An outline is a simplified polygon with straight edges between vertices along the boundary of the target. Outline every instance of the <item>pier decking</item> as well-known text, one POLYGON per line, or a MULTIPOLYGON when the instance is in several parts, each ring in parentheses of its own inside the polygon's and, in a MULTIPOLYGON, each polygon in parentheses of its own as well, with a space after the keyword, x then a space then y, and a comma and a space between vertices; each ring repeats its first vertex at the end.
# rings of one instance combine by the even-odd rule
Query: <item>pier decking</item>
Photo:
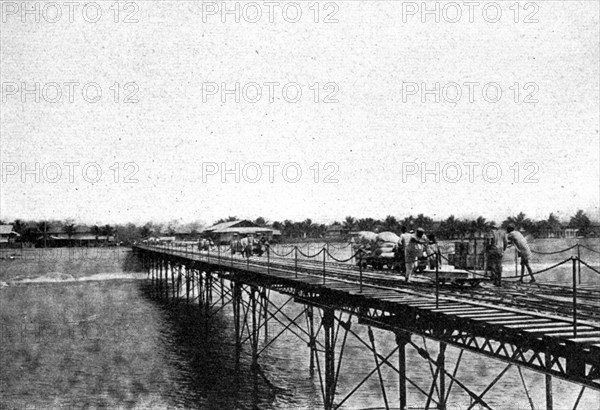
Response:
MULTIPOLYGON (((326 409, 336 408, 335 395, 335 339, 331 335, 335 319, 340 327, 348 326, 352 316, 358 318, 358 323, 394 332, 398 341, 400 389, 399 395, 400 407, 406 406, 406 377, 403 365, 404 349, 407 344, 412 344, 411 335, 418 335, 440 342, 440 351, 436 359, 424 352, 424 358, 436 366, 435 391, 444 390, 446 377, 461 385, 444 366, 444 352, 447 345, 546 374, 547 408, 552 408, 552 376, 586 387, 600 391, 600 289, 582 286, 578 289, 561 286, 540 285, 536 288, 540 296, 546 294, 548 302, 520 297, 499 297, 521 292, 512 285, 496 290, 490 287, 479 290, 450 289, 444 288, 436 292, 434 287, 421 284, 405 284, 397 278, 386 278, 375 272, 358 272, 355 266, 336 263, 314 262, 288 258, 266 256, 247 259, 226 254, 147 246, 138 246, 134 249, 142 255, 153 279, 160 286, 171 286, 172 293, 166 288, 165 295, 180 296, 185 283, 188 300, 191 282, 203 289, 202 295, 209 301, 213 282, 221 281, 221 293, 224 279, 235 286, 230 293, 233 301, 243 287, 250 289, 248 305, 252 316, 257 308, 255 294, 265 297, 265 289, 291 296, 295 302, 323 310, 322 320, 325 336, 324 350, 325 356, 324 401, 326 409), (559 291, 565 298, 553 297, 559 291), (343 312, 349 317, 345 322, 342 317, 343 312), (335 312, 340 312, 339 319, 335 317, 335 312), (166 272, 170 272, 170 285, 166 272)), ((477 404, 486 406, 483 396, 469 391, 466 386, 462 386, 477 404)), ((305 333, 311 345, 316 346, 316 335, 310 330, 305 333)), ((377 368, 389 361, 376 352, 377 368)), ((443 393, 437 403, 438 408, 444 408, 445 401, 443 393)), ((255 324, 248 337, 255 338, 254 330, 260 331, 260 325, 255 324)))

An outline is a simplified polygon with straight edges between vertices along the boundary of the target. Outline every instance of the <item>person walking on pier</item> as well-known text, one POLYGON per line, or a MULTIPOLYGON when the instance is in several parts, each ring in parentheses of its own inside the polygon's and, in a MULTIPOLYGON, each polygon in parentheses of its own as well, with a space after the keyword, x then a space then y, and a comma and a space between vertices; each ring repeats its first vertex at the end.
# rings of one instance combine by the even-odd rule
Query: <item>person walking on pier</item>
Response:
POLYGON ((430 269, 434 270, 437 267, 441 267, 442 263, 441 253, 436 239, 434 233, 430 233, 428 239, 429 239, 427 247, 426 246, 428 259, 430 269))
POLYGON ((503 267, 502 265, 504 252, 507 247, 507 233, 502 228, 492 227, 491 236, 487 245, 487 257, 488 267, 491 273, 492 281, 495 286, 501 286, 501 280, 503 267))
POLYGON ((521 274, 519 282, 523 282, 524 272, 526 268, 531 278, 530 283, 532 283, 536 281, 529 263, 532 253, 527 241, 525 237, 510 224, 507 228, 508 233, 507 238, 509 242, 509 247, 514 245, 521 259, 521 274))
POLYGON ((402 274, 406 274, 405 257, 405 250, 410 239, 412 235, 407 233, 407 229, 405 226, 401 226, 401 232, 400 239, 397 244, 398 262, 402 274))
POLYGON ((252 253, 253 239, 247 234, 245 234, 243 238, 240 240, 241 250, 242 255, 248 258, 252 255, 252 253))
POLYGON ((423 254, 425 247, 428 243, 427 237, 424 234, 424 229, 420 228, 416 229, 416 234, 410 236, 408 242, 405 247, 405 270, 406 268, 405 278, 406 282, 409 282, 411 274, 413 273, 418 264, 418 260, 423 254))

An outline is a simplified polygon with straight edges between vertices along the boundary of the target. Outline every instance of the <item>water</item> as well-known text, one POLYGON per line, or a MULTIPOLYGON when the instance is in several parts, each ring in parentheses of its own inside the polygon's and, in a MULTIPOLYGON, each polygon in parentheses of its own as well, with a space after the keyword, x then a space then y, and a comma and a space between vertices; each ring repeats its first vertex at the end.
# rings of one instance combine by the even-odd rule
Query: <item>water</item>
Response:
MULTIPOLYGON (((105 272, 80 278, 75 271, 68 278, 56 274, 0 288, 2 333, 0 356, 1 408, 59 408, 304 409, 322 409, 321 390, 318 373, 309 375, 309 348, 291 332, 284 332, 259 358, 261 372, 252 371, 249 343, 244 343, 238 365, 236 361, 232 310, 230 304, 210 317, 204 316, 197 305, 169 305, 151 298, 144 276, 105 272)), ((359 337, 349 334, 344 351, 336 398, 339 402, 375 367, 373 355, 357 337, 370 344, 366 328, 353 320, 352 328, 359 337)), ((492 408, 516 410, 531 408, 516 367, 512 367, 484 397, 492 408)), ((506 367, 503 363, 465 352, 457 374, 459 380, 475 392, 480 393, 506 367)), ((345 409, 384 408, 378 376, 376 372, 344 405, 345 409)), ((422 389, 429 391, 432 378, 429 364, 411 347, 407 347, 408 377, 422 389)), ((578 386, 554 378, 555 409, 572 408, 580 390, 578 386)), ((522 374, 536 409, 545 407, 544 376, 524 369, 522 374)), ((391 408, 398 406, 397 374, 383 366, 382 374, 391 408)), ((374 329, 377 350, 385 356, 396 347, 394 334, 374 329)), ((448 409, 467 409, 470 399, 455 383, 449 401, 448 409)), ((600 395, 587 389, 578 408, 588 410, 599 409, 600 395)), ((424 408, 426 399, 409 383, 409 405, 424 408)), ((281 311, 293 318, 303 310, 302 304, 290 303, 281 311)), ((447 368, 452 371, 460 350, 447 347, 447 368)), ((272 319, 269 323, 269 340, 279 333, 283 326, 272 319)), ((271 301, 280 307, 288 298, 271 291, 271 301)), ((437 354, 437 344, 429 339, 426 346, 434 358, 437 354)), ((420 347, 424 347, 423 339, 413 336, 413 341, 420 347)), ((342 328, 337 341, 340 347, 344 332, 342 328)), ((397 365, 397 355, 392 355, 390 362, 397 365)), ((266 344, 262 335, 259 350, 266 344)))

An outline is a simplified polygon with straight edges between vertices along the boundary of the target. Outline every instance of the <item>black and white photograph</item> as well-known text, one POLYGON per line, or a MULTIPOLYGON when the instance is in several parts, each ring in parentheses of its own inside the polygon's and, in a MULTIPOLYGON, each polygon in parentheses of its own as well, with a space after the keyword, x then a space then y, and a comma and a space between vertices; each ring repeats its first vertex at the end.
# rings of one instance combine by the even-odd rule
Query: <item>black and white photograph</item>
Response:
POLYGON ((186 410, 600 410, 600 0, 0 0, 0 410, 85 409, 186 410))

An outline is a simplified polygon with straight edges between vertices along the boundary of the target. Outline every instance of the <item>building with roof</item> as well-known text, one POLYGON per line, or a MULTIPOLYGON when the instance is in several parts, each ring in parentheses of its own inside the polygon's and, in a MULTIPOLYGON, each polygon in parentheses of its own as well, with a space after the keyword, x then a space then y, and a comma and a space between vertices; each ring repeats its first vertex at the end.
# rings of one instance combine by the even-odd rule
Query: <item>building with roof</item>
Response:
POLYGON ((115 235, 102 235, 93 233, 90 227, 84 226, 76 226, 74 233, 70 235, 66 233, 62 227, 52 227, 44 234, 42 234, 38 240, 38 246, 43 246, 54 247, 77 246, 90 246, 111 245, 115 245, 115 235), (44 236, 46 240, 44 242, 44 236))
POLYGON ((13 225, 0 225, 0 247, 10 247, 15 241, 19 234, 13 230, 13 225))
POLYGON ((236 220, 227 222, 219 223, 204 229, 202 234, 217 243, 229 243, 234 239, 243 237, 245 235, 256 237, 263 235, 270 241, 281 235, 280 231, 268 226, 260 226, 249 220, 236 220))
POLYGON ((349 234, 349 230, 345 228, 340 224, 339 223, 335 223, 329 226, 328 225, 325 235, 326 238, 340 238, 345 236, 349 234))

